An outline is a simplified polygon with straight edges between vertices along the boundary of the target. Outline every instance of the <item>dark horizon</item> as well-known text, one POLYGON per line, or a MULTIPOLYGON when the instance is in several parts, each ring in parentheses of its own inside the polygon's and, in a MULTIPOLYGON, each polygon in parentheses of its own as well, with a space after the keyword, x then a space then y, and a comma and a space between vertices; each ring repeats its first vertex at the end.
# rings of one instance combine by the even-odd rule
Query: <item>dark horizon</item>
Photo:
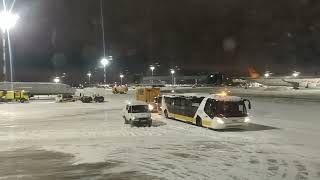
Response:
MULTIPOLYGON (((256 1, 214 0, 159 1, 153 0, 141 0, 137 1, 123 0, 103 0, 107 55, 113 55, 113 61, 108 68, 108 77, 110 81, 118 80, 119 73, 125 73, 129 76, 137 73, 149 75, 150 71, 148 66, 157 62, 161 65, 155 72, 162 75, 169 74, 169 69, 177 66, 181 69, 180 73, 185 74, 205 72, 221 72, 233 75, 247 75, 247 67, 254 67, 261 73, 268 69, 276 74, 288 74, 295 70, 300 71, 305 74, 314 74, 320 71, 320 32, 319 15, 320 2, 315 0, 260 0, 256 1)), ((53 1, 17 0, 13 11, 19 14, 20 18, 16 26, 11 32, 11 36, 14 60, 14 72, 16 81, 49 81, 56 75, 66 72, 73 81, 82 81, 86 79, 86 74, 89 70, 94 73, 93 80, 102 81, 102 69, 99 64, 99 59, 103 56, 99 0, 57 0, 53 1)))

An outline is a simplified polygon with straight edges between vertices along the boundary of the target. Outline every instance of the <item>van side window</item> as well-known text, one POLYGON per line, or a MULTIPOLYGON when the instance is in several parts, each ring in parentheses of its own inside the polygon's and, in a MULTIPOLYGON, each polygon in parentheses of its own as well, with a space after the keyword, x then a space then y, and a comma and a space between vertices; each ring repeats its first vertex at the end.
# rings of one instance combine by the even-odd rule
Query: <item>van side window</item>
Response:
POLYGON ((181 106, 181 98, 175 98, 174 101, 174 105, 177 106, 181 106))
POLYGON ((211 99, 208 99, 205 105, 204 110, 207 115, 211 118, 214 118, 216 110, 215 101, 211 99))
POLYGON ((181 98, 181 101, 180 102, 182 107, 185 107, 186 101, 186 99, 185 98, 181 98))
POLYGON ((165 103, 170 104, 171 104, 171 98, 169 97, 165 97, 165 103))

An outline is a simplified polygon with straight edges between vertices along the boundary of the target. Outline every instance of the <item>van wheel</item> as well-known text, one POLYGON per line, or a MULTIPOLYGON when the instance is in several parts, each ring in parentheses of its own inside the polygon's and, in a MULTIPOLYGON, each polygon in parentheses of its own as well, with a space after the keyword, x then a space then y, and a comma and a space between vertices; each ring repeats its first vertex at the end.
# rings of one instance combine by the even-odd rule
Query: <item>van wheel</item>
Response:
POLYGON ((196 124, 197 126, 202 127, 202 120, 198 115, 196 119, 196 124))
POLYGON ((168 120, 169 116, 168 118, 168 113, 166 109, 164 112, 165 118, 167 118, 168 120))

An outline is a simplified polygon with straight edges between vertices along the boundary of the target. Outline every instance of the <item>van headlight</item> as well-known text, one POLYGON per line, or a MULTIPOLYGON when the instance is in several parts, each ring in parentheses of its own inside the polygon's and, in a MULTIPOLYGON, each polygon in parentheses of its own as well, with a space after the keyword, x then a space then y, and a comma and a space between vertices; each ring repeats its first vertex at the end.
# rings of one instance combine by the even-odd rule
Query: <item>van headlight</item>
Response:
POLYGON ((152 111, 154 109, 153 105, 149 104, 148 103, 148 107, 149 111, 152 111))
POLYGON ((250 121, 250 118, 249 117, 245 117, 244 122, 246 122, 246 123, 250 121))
POLYGON ((218 118, 217 121, 219 124, 224 124, 224 121, 220 118, 218 118))
POLYGON ((132 120, 135 120, 135 117, 132 117, 132 120))

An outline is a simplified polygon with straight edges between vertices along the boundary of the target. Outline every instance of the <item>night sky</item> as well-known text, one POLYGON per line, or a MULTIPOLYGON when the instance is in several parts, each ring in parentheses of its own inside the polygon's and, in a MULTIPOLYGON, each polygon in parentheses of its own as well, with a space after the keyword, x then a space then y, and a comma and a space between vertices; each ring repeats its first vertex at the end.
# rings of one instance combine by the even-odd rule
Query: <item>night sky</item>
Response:
MULTIPOLYGON (((290 73, 295 69, 312 75, 320 70, 320 0, 314 0, 103 0, 104 16, 107 51, 107 55, 113 55, 113 62, 108 68, 108 78, 116 78, 121 71, 129 76, 137 73, 150 74, 147 68, 150 64, 159 63, 155 73, 164 75, 168 74, 169 68, 177 66, 180 74, 191 74, 205 72, 223 72, 233 75, 246 75, 248 67, 254 67, 259 71, 271 70, 276 73, 290 73)), ((17 0, 13 11, 20 14, 19 21, 11 33, 16 81, 51 81, 54 76, 66 72, 69 79, 80 80, 86 79, 85 74, 90 70, 94 73, 93 79, 101 81, 102 77, 102 70, 99 64, 99 60, 103 55, 99 0, 17 0)))

